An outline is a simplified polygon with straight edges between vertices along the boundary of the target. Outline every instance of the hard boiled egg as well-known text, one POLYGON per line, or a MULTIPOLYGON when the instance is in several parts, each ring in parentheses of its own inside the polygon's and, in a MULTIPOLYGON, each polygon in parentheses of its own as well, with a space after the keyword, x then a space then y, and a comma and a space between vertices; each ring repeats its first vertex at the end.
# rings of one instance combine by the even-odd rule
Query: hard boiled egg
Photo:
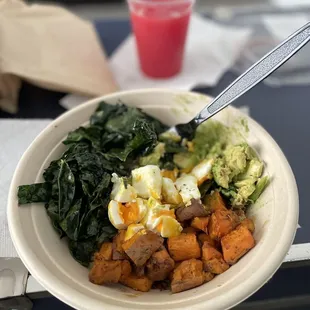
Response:
POLYGON ((143 224, 130 224, 127 229, 126 231, 124 240, 126 241, 128 240, 139 231, 145 228, 143 224))
POLYGON ((160 217, 158 225, 156 226, 156 230, 160 233, 162 237, 167 238, 174 237, 180 235, 183 229, 180 223, 174 218, 170 216, 166 216, 164 215, 160 217))
POLYGON ((191 201, 191 199, 196 199, 198 200, 202 197, 198 188, 198 183, 197 178, 191 175, 185 174, 184 173, 181 177, 176 180, 175 184, 182 198, 183 202, 186 206, 190 205, 191 201))
POLYGON ((161 199, 162 181, 161 171, 158 166, 152 165, 148 165, 143 167, 132 170, 132 184, 137 192, 138 196, 144 198, 148 198, 152 197, 159 200, 161 199))
POLYGON ((129 184, 126 186, 123 178, 118 177, 117 173, 113 173, 112 176, 111 180, 113 184, 112 192, 111 193, 110 197, 111 199, 122 203, 126 203, 131 201, 135 199, 137 197, 137 193, 134 187, 129 184))
POLYGON ((179 193, 175 186, 173 181, 169 178, 167 178, 163 177, 162 184, 162 192, 163 200, 168 203, 176 205, 182 203, 182 198, 179 193))
POLYGON ((204 160, 193 168, 190 174, 194 176, 197 180, 198 181, 198 185, 200 185, 205 181, 212 178, 212 174, 211 172, 213 161, 213 159, 209 159, 209 160, 206 159, 204 160))
POLYGON ((137 198, 136 200, 123 204, 115 200, 111 200, 108 206, 108 216, 110 221, 115 228, 120 229, 125 229, 131 224, 138 223, 146 216, 147 209, 142 198, 137 198))

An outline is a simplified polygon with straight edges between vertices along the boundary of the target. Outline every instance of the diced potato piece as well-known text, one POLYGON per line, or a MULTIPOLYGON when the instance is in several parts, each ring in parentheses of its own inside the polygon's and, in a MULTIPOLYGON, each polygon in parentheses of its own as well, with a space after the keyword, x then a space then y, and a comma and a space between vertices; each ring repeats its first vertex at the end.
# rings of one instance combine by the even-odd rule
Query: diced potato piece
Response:
POLYGON ((206 234, 207 232, 207 228, 209 221, 209 217, 195 217, 191 222, 191 226, 197 229, 204 231, 206 234))
POLYGON ((175 182, 177 178, 179 171, 176 167, 174 170, 161 170, 161 174, 163 177, 171 179, 174 183, 175 182))
POLYGON ((139 276, 132 274, 129 275, 129 276, 122 278, 120 282, 124 285, 125 285, 135 290, 143 292, 147 292, 151 289, 152 285, 152 281, 145 276, 139 276))
POLYGON ((227 210, 225 203, 221 195, 218 191, 214 191, 208 195, 204 198, 203 202, 207 210, 214 212, 217 210, 227 210))
POLYGON ((234 264, 244 255, 252 248, 255 246, 255 241, 249 229, 242 225, 239 225, 236 229, 232 231, 224 237, 222 238, 221 242, 223 253, 224 258, 227 263, 231 265, 234 264))
POLYGON ((199 230, 193 227, 189 226, 185 228, 182 230, 182 233, 189 233, 196 234, 200 231, 199 230))
POLYGON ((130 275, 132 271, 132 268, 130 262, 127 260, 122 260, 121 263, 121 276, 120 281, 130 275))
POLYGON ((101 245, 99 253, 100 254, 102 255, 103 259, 107 260, 111 260, 112 258, 112 243, 110 242, 105 242, 101 245))
POLYGON ((155 233, 144 229, 139 231, 131 238, 123 243, 122 247, 125 252, 135 264, 136 266, 140 266, 144 265, 151 256, 163 243, 163 238, 155 233))
POLYGON ((105 283, 118 283, 121 277, 122 271, 121 265, 121 261, 108 261, 104 260, 100 261, 95 261, 95 262, 89 273, 89 281, 95 284, 101 285, 105 283))
POLYGON ((194 258, 199 258, 201 255, 201 250, 195 234, 189 234, 191 233, 185 234, 183 233, 176 237, 174 237, 168 238, 168 249, 169 253, 173 259, 175 261, 179 261, 186 260, 194 258))
POLYGON ((167 251, 163 246, 162 249, 152 254, 151 258, 148 261, 146 265, 147 271, 147 277, 153 281, 161 281, 165 279, 166 279, 170 272, 174 269, 175 263, 173 259, 170 256, 167 251))
POLYGON ((126 231, 124 230, 119 230, 119 233, 113 238, 112 249, 112 259, 115 260, 122 260, 127 258, 127 257, 122 247, 123 242, 124 242, 126 231))
POLYGON ((183 206, 176 209, 176 215, 177 219, 179 222, 183 222, 188 220, 192 220, 195 217, 202 217, 206 216, 210 214, 201 203, 199 200, 192 199, 191 202, 192 203, 188 206, 183 206))
POLYGON ((229 210, 216 210, 211 216, 208 226, 208 230, 209 234, 212 239, 219 240, 224 236, 233 230, 239 223, 239 219, 238 217, 233 211, 229 210))
POLYGON ((249 218, 245 218, 245 219, 241 221, 240 225, 245 227, 253 234, 255 230, 255 226, 253 220, 252 220, 249 218))
POLYGON ((182 198, 175 186, 173 181, 169 178, 167 178, 163 177, 162 182, 162 194, 164 202, 175 205, 178 205, 182 203, 182 198))
POLYGON ((202 248, 202 258, 204 266, 204 270, 210 272, 214 274, 220 274, 226 271, 229 267, 229 265, 225 262, 221 253, 213 247, 209 245, 205 242, 202 248))
POLYGON ((177 268, 175 268, 172 276, 171 287, 172 293, 176 293, 180 292, 199 286, 203 284, 205 280, 205 277, 203 273, 203 266, 201 261, 196 259, 189 259, 191 260, 186 260, 181 263, 177 268))
POLYGON ((214 274, 210 272, 205 272, 205 271, 203 272, 204 276, 204 282, 208 282, 212 280, 214 278, 214 274))
POLYGON ((204 233, 200 233, 198 236, 198 239, 201 243, 203 245, 205 241, 208 245, 209 245, 216 248, 217 247, 215 241, 216 240, 214 240, 208 235, 204 233))
POLYGON ((145 274, 145 266, 136 266, 134 265, 133 269, 133 273, 139 277, 144 276, 145 274))

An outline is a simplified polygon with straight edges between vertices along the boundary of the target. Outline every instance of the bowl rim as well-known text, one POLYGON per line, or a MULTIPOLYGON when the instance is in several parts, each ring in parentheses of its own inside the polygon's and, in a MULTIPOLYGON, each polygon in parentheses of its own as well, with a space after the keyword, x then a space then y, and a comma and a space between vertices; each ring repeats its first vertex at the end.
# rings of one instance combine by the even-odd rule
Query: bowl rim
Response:
MULTIPOLYGON (((39 259, 19 240, 22 230, 14 224, 14 217, 18 210, 14 204, 15 194, 15 190, 18 185, 17 180, 27 158, 31 151, 52 128, 72 113, 84 109, 86 105, 91 105, 107 99, 112 99, 129 94, 136 94, 165 93, 181 95, 190 95, 198 93, 189 91, 157 88, 159 89, 142 89, 117 92, 92 99, 64 113, 50 123, 34 140, 23 154, 15 170, 11 183, 8 196, 7 211, 8 225, 13 243, 20 258, 26 267, 36 280, 52 294, 74 308, 78 309, 84 309, 85 301, 81 308, 81 300, 88 298, 82 292, 75 290, 75 298, 69 298, 69 294, 65 294, 65 290, 70 288, 67 284, 58 279, 58 281, 49 281, 48 272, 39 268, 44 269, 39 259)), ((269 264, 263 264, 261 268, 259 276, 253 277, 251 284, 236 293, 234 288, 235 294, 230 294, 230 298, 228 302, 221 299, 217 304, 214 304, 214 309, 228 309, 238 304, 254 293, 266 283, 273 275, 282 263, 294 239, 298 222, 299 208, 298 190, 294 175, 290 166, 285 156, 279 146, 266 130, 262 126, 252 119, 259 128, 262 133, 267 137, 274 146, 284 166, 287 177, 288 188, 290 188, 290 194, 292 209, 295 211, 286 222, 285 229, 282 234, 281 241, 282 247, 278 246, 273 250, 273 255, 269 257, 269 264)), ((203 306, 204 302, 190 306, 194 309, 203 306)), ((114 309, 123 309, 125 308, 114 305, 109 305, 114 309)), ((204 95, 207 99, 210 96, 204 95)))

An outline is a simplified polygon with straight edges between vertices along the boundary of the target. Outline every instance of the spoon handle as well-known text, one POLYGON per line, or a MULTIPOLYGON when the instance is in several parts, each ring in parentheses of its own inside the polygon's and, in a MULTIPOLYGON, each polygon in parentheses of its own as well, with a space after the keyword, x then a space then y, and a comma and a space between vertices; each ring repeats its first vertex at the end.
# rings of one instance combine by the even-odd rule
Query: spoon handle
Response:
POLYGON ((310 40, 310 23, 308 23, 294 33, 270 52, 253 65, 245 72, 240 76, 222 92, 206 107, 191 121, 197 125, 198 125, 206 120, 227 106, 250 89, 263 80, 289 59, 310 40))

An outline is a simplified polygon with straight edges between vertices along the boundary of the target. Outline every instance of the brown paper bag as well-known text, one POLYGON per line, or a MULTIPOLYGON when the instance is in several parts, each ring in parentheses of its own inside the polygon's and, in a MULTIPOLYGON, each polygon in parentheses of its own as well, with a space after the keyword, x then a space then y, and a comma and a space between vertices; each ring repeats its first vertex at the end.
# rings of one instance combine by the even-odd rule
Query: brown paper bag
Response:
POLYGON ((19 0, 0 0, 0 108, 11 113, 17 113, 18 93, 22 78, 38 86, 52 90, 67 92, 91 96, 103 95, 117 90, 117 86, 109 69, 104 52, 99 42, 92 24, 74 15, 62 8, 49 5, 28 5, 19 0))

